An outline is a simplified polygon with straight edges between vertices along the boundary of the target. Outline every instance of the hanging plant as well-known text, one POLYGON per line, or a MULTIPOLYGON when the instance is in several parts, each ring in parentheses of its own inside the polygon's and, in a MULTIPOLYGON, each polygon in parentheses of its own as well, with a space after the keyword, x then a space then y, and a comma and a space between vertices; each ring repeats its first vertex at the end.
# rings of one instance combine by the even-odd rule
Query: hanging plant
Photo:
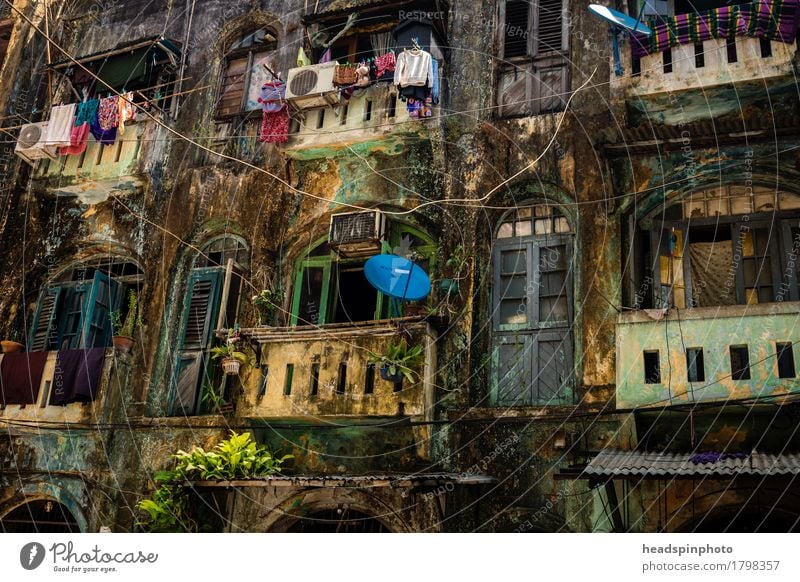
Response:
POLYGON ((213 359, 221 359, 223 368, 226 375, 239 375, 241 365, 247 366, 246 367, 255 365, 255 357, 246 346, 239 348, 238 345, 241 340, 238 324, 233 328, 229 329, 225 344, 215 347, 211 349, 213 359))

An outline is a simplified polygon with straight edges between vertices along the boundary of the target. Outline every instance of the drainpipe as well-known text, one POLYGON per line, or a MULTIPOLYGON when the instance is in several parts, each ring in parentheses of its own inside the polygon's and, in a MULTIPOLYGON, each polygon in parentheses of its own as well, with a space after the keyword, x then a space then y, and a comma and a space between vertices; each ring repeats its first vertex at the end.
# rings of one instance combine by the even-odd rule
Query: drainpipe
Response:
POLYGON ((186 62, 190 35, 193 22, 193 16, 195 8, 196 0, 191 0, 191 8, 188 7, 189 0, 187 0, 188 20, 181 50, 181 55, 180 66, 175 89, 176 96, 173 101, 171 109, 171 115, 174 120, 177 117, 180 105, 180 93, 182 92, 183 80, 185 72, 186 62))

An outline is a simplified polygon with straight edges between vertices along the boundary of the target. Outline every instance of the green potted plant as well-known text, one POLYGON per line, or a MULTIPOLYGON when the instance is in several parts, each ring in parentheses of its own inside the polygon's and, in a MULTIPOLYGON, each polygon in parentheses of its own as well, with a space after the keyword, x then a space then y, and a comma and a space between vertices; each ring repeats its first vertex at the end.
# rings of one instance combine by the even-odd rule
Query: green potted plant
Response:
POLYGON ((225 342, 223 345, 212 348, 212 357, 215 359, 221 359, 224 372, 227 375, 239 375, 241 365, 249 366, 253 364, 253 357, 242 349, 239 349, 237 345, 241 339, 238 326, 237 324, 234 328, 228 330, 228 334, 225 342))
POLYGON ((396 385, 401 385, 404 378, 413 383, 417 374, 414 369, 421 363, 423 351, 421 345, 408 346, 406 339, 402 338, 398 343, 390 342, 387 346, 385 352, 381 354, 370 352, 369 364, 378 365, 382 379, 392 382, 396 385))
POLYGON ((134 342, 133 338, 135 333, 141 327, 141 314, 138 304, 138 298, 136 292, 130 288, 128 296, 128 310, 123 323, 121 311, 115 311, 111 313, 112 336, 112 341, 114 348, 122 353, 129 353, 134 342))
POLYGON ((258 315, 259 325, 269 325, 276 311, 283 302, 283 293, 282 289, 264 289, 257 294, 253 296, 251 300, 258 315))

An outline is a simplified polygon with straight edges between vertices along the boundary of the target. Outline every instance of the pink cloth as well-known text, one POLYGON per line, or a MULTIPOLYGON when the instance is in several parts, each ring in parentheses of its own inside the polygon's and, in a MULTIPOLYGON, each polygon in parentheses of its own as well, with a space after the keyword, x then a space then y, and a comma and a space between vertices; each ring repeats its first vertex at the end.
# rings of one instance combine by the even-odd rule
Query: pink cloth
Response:
POLYGON ((107 131, 118 127, 119 117, 119 96, 113 96, 101 100, 98 111, 98 124, 101 130, 107 131))

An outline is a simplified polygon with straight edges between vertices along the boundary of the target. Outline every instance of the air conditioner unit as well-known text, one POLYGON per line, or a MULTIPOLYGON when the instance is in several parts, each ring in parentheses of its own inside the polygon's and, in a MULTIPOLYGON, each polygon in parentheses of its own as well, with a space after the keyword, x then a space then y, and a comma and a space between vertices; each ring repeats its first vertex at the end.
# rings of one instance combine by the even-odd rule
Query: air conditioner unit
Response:
POLYGON ((295 68, 288 70, 285 98, 299 109, 306 109, 338 104, 340 100, 338 88, 333 84, 334 71, 337 63, 335 61, 326 63, 295 68))
POLYGON ((373 211, 332 214, 329 235, 329 246, 342 257, 354 257, 371 255, 381 252, 382 243, 386 238, 386 218, 379 210, 373 211))
POLYGON ((47 134, 48 122, 40 122, 25 125, 21 128, 15 148, 15 153, 27 162, 33 165, 36 160, 44 158, 57 159, 57 147, 44 145, 47 134))

